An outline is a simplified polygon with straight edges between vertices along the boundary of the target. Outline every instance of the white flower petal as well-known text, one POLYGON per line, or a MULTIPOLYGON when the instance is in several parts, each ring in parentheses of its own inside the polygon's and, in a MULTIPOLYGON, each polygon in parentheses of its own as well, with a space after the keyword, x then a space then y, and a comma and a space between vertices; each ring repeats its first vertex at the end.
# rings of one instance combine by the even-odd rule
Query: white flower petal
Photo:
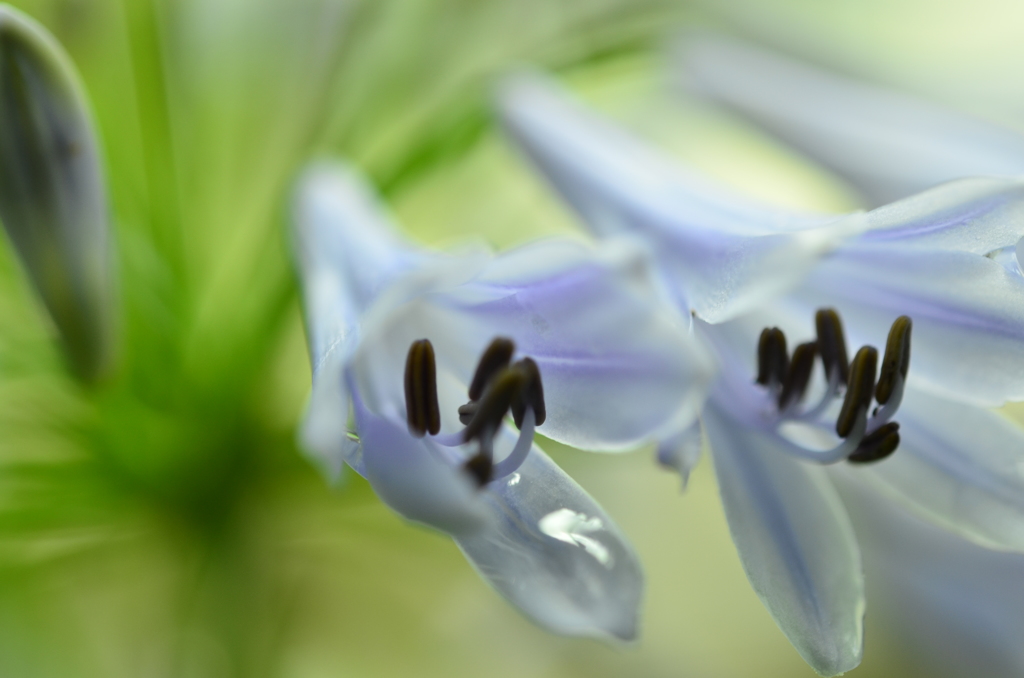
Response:
POLYGON ((492 519, 475 483, 451 456, 454 452, 426 438, 415 438, 410 435, 405 425, 396 423, 394 417, 377 415, 367 409, 356 397, 353 404, 362 448, 365 474, 378 496, 394 510, 405 518, 437 529, 454 536, 469 535, 488 526, 492 519))
POLYGON ((113 341, 113 287, 111 275, 109 213, 97 138, 84 92, 71 60, 55 39, 36 21, 5 4, 0 7, 0 219, 36 290, 56 325, 73 368, 85 381, 97 380, 109 366, 113 341))
POLYGON ((357 342, 360 316, 387 280, 406 268, 416 259, 409 246, 399 239, 369 186, 357 171, 340 163, 324 163, 308 167, 297 182, 292 209, 292 241, 302 285, 306 325, 314 384, 300 433, 300 445, 330 481, 338 480, 343 459, 363 474, 358 445, 348 438, 349 400, 343 376, 344 367, 357 342))
POLYGON ((496 333, 516 340, 518 354, 531 356, 540 368, 549 418, 539 431, 554 440, 589 450, 623 450, 688 427, 698 415, 714 370, 711 358, 668 307, 660 304, 645 254, 621 239, 610 239, 595 250, 575 243, 537 243, 499 257, 504 267, 487 269, 473 284, 465 287, 464 309, 496 333), (560 262, 534 274, 522 273, 554 247, 564 252, 560 262))
POLYGON ((1024 676, 1024 648, 1019 641, 1024 633, 1024 587, 1020 584, 1024 555, 986 550, 909 513, 887 496, 864 482, 859 468, 835 467, 829 470, 849 511, 863 549, 867 581, 872 594, 871 615, 877 631, 888 636, 925 675, 940 678, 961 678, 965 676, 1024 676))
POLYGON ((730 531, 751 584, 775 620, 804 659, 821 675, 834 676, 859 665, 863 648, 864 585, 858 548, 845 511, 821 468, 798 462, 779 449, 771 438, 734 421, 718 408, 728 405, 711 402, 703 416, 730 531))
POLYGON ((840 310, 852 344, 864 342, 880 346, 893 320, 900 315, 909 315, 914 322, 910 382, 946 397, 979 405, 993 406, 1024 397, 1024 278, 992 259, 962 252, 896 248, 881 245, 846 248, 812 273, 794 296, 810 307, 833 306, 840 310))
POLYGON ((361 457, 361 447, 349 438, 348 420, 349 416, 349 395, 344 384, 342 360, 329 360, 314 376, 313 387, 299 431, 300 448, 313 462, 329 482, 335 482, 340 478, 343 468, 343 462, 348 462, 360 475, 365 475, 361 457))
POLYGON ((997 413, 929 395, 908 387, 896 419, 900 424, 901 443, 896 452, 883 462, 861 469, 865 475, 888 490, 899 500, 934 522, 988 548, 1024 552, 1024 430, 997 413))
MULTIPOLYGON (((301 174, 294 191, 292 218, 294 248, 307 297, 307 309, 316 330, 322 322, 351 327, 358 314, 365 311, 380 291, 398 275, 420 262, 424 255, 400 236, 385 207, 359 170, 340 162, 319 162, 311 165, 301 174), (321 293, 337 306, 332 314, 330 304, 319 304, 321 293), (317 283, 330 288, 327 292, 320 292, 317 283), (310 293, 319 295, 310 300, 310 293)), ((322 356, 324 347, 319 342, 332 343, 331 326, 310 333, 315 356, 322 356)))
MULTIPOLYGON (((622 450, 684 428, 696 419, 713 372, 712 361, 675 314, 659 304, 643 254, 616 241, 596 249, 570 241, 543 241, 499 255, 465 284, 433 286, 421 280, 414 283, 419 296, 379 310, 376 304, 364 319, 362 341, 353 362, 358 386, 370 409, 379 412, 388 407, 404 413, 403 377, 405 354, 412 341, 427 337, 434 344, 439 376, 463 384, 463 392, 441 402, 442 426, 450 431, 479 357, 494 337, 508 337, 516 343, 518 356, 531 356, 540 367, 548 416, 539 432, 558 441, 592 450, 622 450)), ((408 286, 403 280, 393 286, 408 286)))
POLYGON ((952 250, 984 255, 1001 248, 1015 246, 1024 234, 1024 180, 1000 178, 973 178, 954 181, 871 211, 867 216, 868 229, 857 242, 866 244, 952 250))
POLYGON ((636 638, 639 609, 644 589, 644 576, 635 553, 615 524, 589 495, 553 463, 536 445, 525 463, 512 475, 492 483, 481 496, 495 516, 493 526, 470 535, 456 535, 456 542, 484 578, 502 595, 539 625, 560 634, 629 640, 636 638))
POLYGON ((696 90, 736 110, 849 179, 876 204, 883 204, 958 177, 978 175, 1024 175, 1024 136, 895 92, 849 80, 763 50, 722 38, 702 37, 687 42, 681 51, 689 81, 696 90))
POLYGON ((689 476, 698 463, 702 455, 703 441, 703 435, 700 423, 696 423, 674 435, 659 441, 657 448, 657 460, 662 466, 675 471, 680 475, 683 490, 687 487, 689 476))
POLYGON ((693 310, 708 322, 718 322, 737 315, 795 284, 819 256, 834 247, 841 239, 861 231, 867 225, 858 214, 845 218, 796 215, 754 205, 708 182, 589 111, 541 78, 522 75, 508 79, 500 92, 501 115, 510 135, 598 236, 633 230, 648 240, 678 305, 693 310))

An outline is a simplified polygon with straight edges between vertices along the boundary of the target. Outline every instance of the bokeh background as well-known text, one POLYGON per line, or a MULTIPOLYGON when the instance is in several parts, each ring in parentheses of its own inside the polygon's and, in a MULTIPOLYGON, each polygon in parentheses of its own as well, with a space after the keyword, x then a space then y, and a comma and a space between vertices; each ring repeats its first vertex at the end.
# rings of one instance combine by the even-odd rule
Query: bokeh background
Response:
MULTIPOLYGON (((656 468, 649 449, 626 455, 592 455, 548 443, 543 446, 616 518, 641 555, 649 580, 641 641, 625 648, 550 636, 523 619, 478 578, 448 538, 401 522, 354 473, 330 488, 294 447, 294 433, 310 384, 309 366, 285 229, 289 185, 298 167, 315 155, 343 155, 366 169, 411 237, 441 247, 475 237, 502 248, 550 233, 583 237, 570 216, 502 139, 489 112, 489 88, 496 73, 525 64, 549 69, 591 103, 702 170, 770 203, 820 210, 855 209, 858 197, 835 178, 737 119, 689 98, 675 85, 669 46, 682 31, 711 29, 745 37, 852 75, 899 88, 1011 126, 1024 126, 1024 5, 1011 0, 839 0, 693 0, 28 0, 14 3, 53 30, 81 70, 100 127, 116 221, 122 316, 121 367, 100 389, 85 390, 68 377, 45 320, 6 243, 0 246, 0 676, 50 677, 619 676, 812 676, 748 586, 727 531, 709 462, 701 464, 683 495, 677 478, 656 468)), ((970 663, 969 648, 999 655, 1017 628, 973 628, 973 639, 916 632, 925 609, 892 604, 880 559, 868 562, 869 607, 864 662, 856 676, 997 675, 970 663)), ((904 537, 868 514, 854 516, 866 550, 883 553, 904 537)))

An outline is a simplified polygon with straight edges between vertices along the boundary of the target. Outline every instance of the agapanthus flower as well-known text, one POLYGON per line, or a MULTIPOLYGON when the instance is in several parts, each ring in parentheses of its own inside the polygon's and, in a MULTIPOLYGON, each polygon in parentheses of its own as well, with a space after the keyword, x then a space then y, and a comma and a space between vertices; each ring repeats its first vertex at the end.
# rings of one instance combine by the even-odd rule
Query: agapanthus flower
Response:
MULTIPOLYGON (((747 575, 763 602, 804 659, 825 676, 855 668, 862 655, 864 596, 859 550, 847 517, 822 467, 846 461, 858 465, 886 460, 858 470, 923 514, 985 545, 1014 550, 1023 549, 1024 481, 1019 472, 1024 433, 995 414, 966 404, 993 404, 1018 395, 1024 381, 1010 363, 1024 345, 1024 315, 1010 303, 1021 275, 1012 252, 1024 230, 1024 185, 1017 179, 960 181, 867 213, 830 221, 846 239, 820 262, 796 260, 792 266, 809 272, 803 278, 770 268, 744 282, 757 308, 736 295, 729 307, 705 303, 708 295, 676 294, 693 317, 695 330, 713 343, 722 368, 702 416, 729 525, 747 575), (775 302, 762 290, 786 287, 792 291, 775 302), (849 340, 862 347, 852 357, 845 349, 849 340), (805 341, 790 353, 786 338, 805 341), (913 331, 913 365, 910 369, 911 327, 913 331)), ((779 214, 712 186, 534 77, 509 79, 501 93, 501 113, 512 137, 597 234, 640 233, 655 249, 667 287, 703 290, 710 278, 707 266, 693 260, 693 251, 727 271, 759 270, 739 251, 726 247, 736 233, 777 234, 781 239, 829 217, 779 214)), ((686 473, 699 456, 699 430, 663 441, 658 457, 686 473)))
POLYGON ((533 620, 559 633, 633 639, 643 580, 638 559, 613 522, 587 494, 532 443, 535 428, 554 440, 593 450, 620 450, 687 428, 695 420, 711 377, 710 360, 679 319, 657 303, 642 250, 618 242, 597 249, 572 241, 543 241, 495 256, 479 251, 450 256, 425 250, 402 238, 365 182, 348 166, 323 164, 308 169, 299 181, 293 217, 296 252, 303 284, 314 384, 303 433, 304 446, 334 475, 343 461, 367 478, 379 496, 400 515, 450 534, 484 578, 533 620))

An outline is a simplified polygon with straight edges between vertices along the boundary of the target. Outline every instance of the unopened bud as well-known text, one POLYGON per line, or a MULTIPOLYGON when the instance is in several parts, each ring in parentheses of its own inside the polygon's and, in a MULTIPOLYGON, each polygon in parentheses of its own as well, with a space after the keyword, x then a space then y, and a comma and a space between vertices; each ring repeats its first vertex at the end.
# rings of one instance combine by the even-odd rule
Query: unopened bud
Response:
POLYGON ((108 364, 111 350, 112 295, 109 254, 109 216, 97 141, 83 91, 71 61, 54 38, 35 21, 4 4, 0 8, 0 219, 32 282, 58 330, 72 366, 83 380, 94 381, 108 364))

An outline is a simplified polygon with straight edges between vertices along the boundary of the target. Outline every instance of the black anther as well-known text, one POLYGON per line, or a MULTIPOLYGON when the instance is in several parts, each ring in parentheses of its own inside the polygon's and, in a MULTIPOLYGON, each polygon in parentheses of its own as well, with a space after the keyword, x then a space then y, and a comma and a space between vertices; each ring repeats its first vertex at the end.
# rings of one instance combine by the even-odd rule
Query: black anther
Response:
POLYGON ((849 462, 861 464, 879 461, 889 456, 896 450, 900 443, 899 424, 895 422, 890 422, 883 425, 876 430, 864 437, 855 452, 848 457, 849 462))
POLYGON ((486 391, 477 403, 477 411, 464 431, 464 440, 468 442, 484 435, 493 435, 498 429, 515 400, 523 390, 526 383, 526 375, 520 370, 506 368, 491 380, 486 391))
POLYGON ((458 408, 459 421, 465 426, 469 424, 475 415, 479 407, 478 401, 471 401, 458 408))
POLYGON ((440 419, 436 380, 436 368, 434 351, 431 342, 425 338, 413 342, 408 352, 405 370, 405 395, 409 432, 416 437, 421 437, 428 433, 435 435, 440 431, 440 419))
POLYGON ((470 474, 480 487, 485 485, 492 480, 494 463, 492 459, 487 455, 480 453, 470 458, 464 463, 463 468, 470 474))
POLYGON ((838 313, 833 309, 819 309, 815 316, 818 346, 827 380, 831 378, 834 373, 838 375, 839 383, 844 385, 848 383, 849 365, 842 323, 838 313))
POLYGON ((803 398, 810 380, 817 351, 817 342, 809 342, 798 345, 794 351, 778 400, 780 410, 784 410, 792 404, 798 402, 803 398))
POLYGON ((518 396, 512 401, 512 408, 513 418, 517 427, 521 429, 526 408, 531 408, 535 416, 535 424, 539 426, 544 423, 546 416, 546 409, 540 372, 536 363, 532 358, 526 357, 514 364, 511 368, 521 371, 525 379, 523 388, 518 396))
POLYGON ((848 387, 841 410, 836 423, 836 432, 840 437, 846 438, 852 431, 859 413, 863 407, 865 415, 870 408, 871 401, 875 385, 877 362, 877 350, 870 346, 864 346, 856 354, 850 366, 850 377, 848 387))
POLYGON ((912 321, 908 316, 900 316, 893 324, 889 333, 876 391, 876 400, 881 404, 885 404, 891 397, 896 384, 897 374, 905 380, 909 369, 912 321))
POLYGON ((779 328, 765 328, 761 334, 758 347, 758 370, 757 383, 766 386, 782 383, 786 376, 789 366, 789 361, 785 336, 779 328))
POLYGON ((493 340, 481 356, 469 388, 468 394, 470 401, 475 401, 480 399, 492 378, 504 369, 508 367, 515 350, 515 343, 510 339, 498 337, 493 340))

